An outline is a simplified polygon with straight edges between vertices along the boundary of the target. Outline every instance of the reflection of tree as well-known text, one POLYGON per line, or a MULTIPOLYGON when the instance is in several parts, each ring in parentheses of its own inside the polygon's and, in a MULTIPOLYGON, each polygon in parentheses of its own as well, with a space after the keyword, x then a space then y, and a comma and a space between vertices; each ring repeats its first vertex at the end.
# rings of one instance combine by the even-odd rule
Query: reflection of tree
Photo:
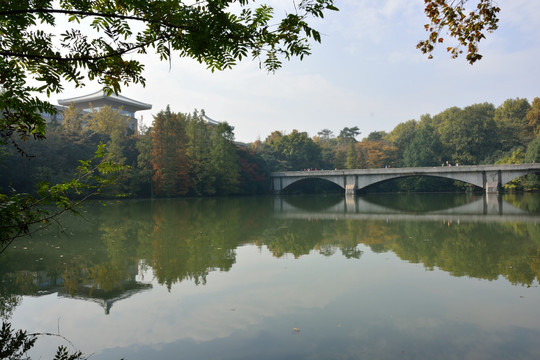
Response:
POLYGON ((540 196, 534 196, 531 194, 506 194, 502 197, 504 201, 509 203, 516 207, 523 209, 531 213, 540 214, 540 196))
POLYGON ((312 250, 317 250, 323 255, 329 256, 334 254, 336 249, 340 249, 343 255, 349 258, 360 258, 362 252, 357 249, 358 242, 356 236, 357 229, 353 227, 349 227, 347 222, 337 222, 312 220, 308 221, 296 220, 287 220, 280 223, 269 226, 262 234, 258 242, 259 245, 266 245, 275 257, 280 257, 286 254, 291 254, 296 258, 307 254, 312 250))
MULTIPOLYGON (((134 276, 137 272, 136 239, 133 235, 133 229, 129 221, 123 221, 115 211, 115 206, 95 206, 89 203, 84 209, 84 219, 80 217, 66 217, 63 222, 62 232, 52 228, 41 234, 37 241, 31 238, 23 239, 16 246, 5 254, 0 267, 0 283, 5 284, 9 282, 5 279, 13 279, 9 293, 16 295, 31 295, 58 292, 88 299, 96 296, 101 299, 111 299, 120 295, 128 288, 132 290, 135 280, 134 276)), ((128 206, 122 210, 125 217, 128 206)))
MULTIPOLYGON (((235 262, 235 249, 244 244, 266 246, 276 258, 289 253, 297 258, 314 251, 329 257, 339 253, 348 258, 362 258, 361 243, 375 252, 393 252, 403 260, 414 263, 421 263, 428 269, 438 268, 455 276, 467 276, 492 280, 502 276, 513 284, 530 285, 540 278, 540 227, 532 223, 455 223, 449 221, 433 222, 428 221, 284 219, 272 216, 273 203, 271 198, 189 199, 146 201, 125 201, 104 207, 89 205, 85 208, 85 219, 69 218, 64 221, 64 230, 77 236, 69 237, 50 231, 37 240, 29 239, 21 240, 16 247, 4 254, 0 266, 0 315, 8 317, 20 301, 21 296, 58 292, 101 302, 109 308, 113 302, 142 290, 146 284, 137 283, 136 278, 141 266, 151 270, 158 282, 170 287, 183 281, 192 281, 196 284, 205 284, 210 273, 217 270, 228 271, 235 262)), ((534 201, 528 199, 525 207, 534 206, 534 201)), ((517 196, 512 204, 519 204, 517 196)))
POLYGON ((437 194, 427 197, 423 194, 390 194, 386 195, 368 196, 363 197, 363 200, 391 209, 395 209, 400 211, 412 213, 419 213, 450 209, 463 205, 475 200, 475 197, 456 196, 453 194, 437 194))
POLYGON ((22 301, 22 297, 17 295, 5 294, 0 294, 0 319, 5 320, 9 319, 12 315, 14 310, 22 301))
POLYGON ((420 262, 430 269, 437 267, 456 276, 467 276, 493 280, 502 275, 514 284, 530 285, 534 280, 538 280, 535 264, 539 262, 538 253, 539 245, 535 239, 540 239, 540 229, 526 224, 479 224, 469 223, 465 224, 439 223, 400 223, 392 229, 383 223, 379 224, 398 235, 395 241, 385 244, 386 248, 396 253, 400 258, 416 263, 420 262))
POLYGON ((155 275, 159 282, 166 285, 170 288, 172 284, 186 280, 190 280, 198 284, 205 284, 208 273, 215 268, 224 271, 229 270, 235 261, 235 249, 239 244, 242 238, 240 233, 242 220, 238 206, 229 206, 221 200, 187 200, 167 201, 155 201, 153 212, 153 228, 151 234, 145 235, 141 241, 144 247, 144 259, 152 266, 155 275))
POLYGON ((22 300, 22 296, 18 295, 20 293, 17 291, 18 286, 16 277, 11 274, 4 274, 0 279, 0 319, 4 320, 8 320, 12 315, 15 308, 20 304, 22 300))
POLYGON ((267 246, 274 256, 280 257, 288 253, 292 254, 295 258, 307 254, 319 244, 322 242, 323 236, 321 229, 321 223, 313 221, 300 223, 297 221, 287 221, 275 228, 270 227, 263 234, 260 240, 261 244, 267 246))
POLYGON ((361 221, 348 220, 344 221, 284 220, 267 228, 259 240, 259 244, 267 246, 275 257, 289 253, 297 257, 308 253, 312 250, 317 250, 324 255, 332 255, 338 247, 344 256, 358 258, 361 254, 358 244, 369 246, 374 252, 392 251, 402 259, 414 263, 423 263, 427 269, 438 268, 455 276, 467 276, 491 280, 503 276, 514 284, 530 285, 540 277, 540 228, 534 224, 508 223, 470 223, 460 224, 449 222, 421 222, 361 221))

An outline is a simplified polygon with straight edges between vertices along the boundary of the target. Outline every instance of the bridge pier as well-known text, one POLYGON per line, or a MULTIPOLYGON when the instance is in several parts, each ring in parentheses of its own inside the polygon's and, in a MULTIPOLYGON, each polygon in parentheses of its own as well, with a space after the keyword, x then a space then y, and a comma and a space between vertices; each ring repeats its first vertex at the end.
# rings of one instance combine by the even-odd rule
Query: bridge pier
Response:
POLYGON ((501 184, 501 175, 500 171, 487 171, 483 173, 483 182, 486 195, 487 194, 497 194, 499 191, 502 185, 501 184))
POLYGON ((283 178, 281 177, 275 177, 272 179, 271 186, 271 190, 273 194, 278 194, 282 191, 283 187, 283 178))
POLYGON ((348 196, 352 196, 356 195, 357 188, 357 176, 355 175, 347 175, 344 177, 344 181, 345 195, 348 196))
POLYGON ((356 195, 356 192, 357 188, 355 184, 349 184, 345 186, 345 194, 347 197, 356 195))

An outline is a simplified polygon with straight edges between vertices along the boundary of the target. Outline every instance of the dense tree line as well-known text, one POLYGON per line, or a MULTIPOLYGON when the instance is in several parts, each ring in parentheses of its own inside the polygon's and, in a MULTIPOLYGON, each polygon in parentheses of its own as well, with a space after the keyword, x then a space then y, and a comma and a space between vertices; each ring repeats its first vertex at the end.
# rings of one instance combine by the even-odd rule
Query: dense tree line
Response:
MULTIPOLYGON (((100 142, 106 144, 107 159, 126 166, 114 185, 104 194, 109 197, 125 194, 142 197, 209 196, 265 193, 270 189, 268 173, 272 171, 432 166, 518 163, 540 161, 540 98, 535 98, 531 104, 525 99, 507 99, 498 108, 489 103, 475 104, 462 108, 452 107, 433 116, 425 114, 419 119, 400 123, 391 132, 375 131, 358 141, 360 130, 357 126, 343 128, 336 137, 330 129, 322 129, 315 137, 294 129, 289 135, 276 130, 263 141, 258 140, 246 145, 237 145, 234 140, 234 130, 227 122, 212 126, 203 120, 205 112, 175 113, 168 108, 156 114, 151 127, 136 132, 127 128, 127 118, 109 107, 83 115, 73 106, 65 109, 62 123, 49 123, 47 139, 42 141, 28 141, 22 144, 24 152, 40 156, 29 158, 19 155, 15 147, 4 146, 0 155, 0 185, 5 192, 12 188, 20 192, 32 192, 40 182, 60 183, 72 178, 80 159, 90 158, 100 142)), ((469 187, 449 180, 425 178, 412 178, 381 185, 379 191, 426 191, 447 190, 452 187, 462 190, 469 187)), ((531 175, 508 184, 506 188, 516 190, 539 190, 540 184, 539 177, 531 175)))
POLYGON ((151 143, 151 145, 140 149, 139 158, 150 159, 139 163, 140 167, 144 168, 152 174, 151 181, 153 188, 153 193, 158 196, 176 196, 193 195, 198 196, 248 194, 267 192, 268 186, 264 161, 257 157, 244 146, 237 145, 234 141, 234 135, 233 128, 226 122, 213 126, 207 124, 203 119, 204 113, 200 114, 196 111, 192 114, 173 113, 168 108, 156 115, 151 129, 140 137, 148 137, 141 141, 151 143))
MULTIPOLYGON (((342 129, 336 137, 330 129, 324 129, 311 139, 306 133, 294 130, 288 135, 277 131, 268 136, 264 142, 258 141, 250 145, 266 160, 272 171, 316 169, 338 169, 467 165, 516 163, 540 161, 540 98, 535 98, 531 104, 527 99, 516 98, 507 100, 497 107, 489 103, 474 104, 463 108, 453 107, 433 116, 426 114, 418 120, 413 119, 399 124, 390 132, 378 131, 369 134, 361 140, 356 140, 361 130, 356 127, 342 129)), ((404 180, 382 188, 389 190, 437 190, 431 186, 437 183, 446 188, 449 183, 440 179, 432 180, 424 178, 404 180)), ((540 189, 538 177, 530 176, 526 179, 519 179, 507 186, 519 190, 540 189)))
POLYGON ((265 192, 269 188, 267 173, 264 161, 245 146, 239 146, 234 141, 233 128, 225 122, 212 126, 203 121, 202 113, 195 112, 191 114, 174 113, 168 108, 155 116, 152 126, 138 133, 127 128, 127 118, 118 111, 106 106, 89 114, 82 114, 73 106, 64 110, 64 120, 60 123, 48 123, 47 139, 38 141, 28 141, 22 144, 23 151, 31 157, 21 156, 15 147, 5 145, 0 154, 0 186, 5 193, 13 189, 19 192, 32 192, 43 182, 55 184, 71 179, 81 160, 91 157, 99 143, 105 144, 106 159, 127 166, 118 177, 115 184, 102 194, 108 197, 121 196, 158 197, 253 194, 265 192))

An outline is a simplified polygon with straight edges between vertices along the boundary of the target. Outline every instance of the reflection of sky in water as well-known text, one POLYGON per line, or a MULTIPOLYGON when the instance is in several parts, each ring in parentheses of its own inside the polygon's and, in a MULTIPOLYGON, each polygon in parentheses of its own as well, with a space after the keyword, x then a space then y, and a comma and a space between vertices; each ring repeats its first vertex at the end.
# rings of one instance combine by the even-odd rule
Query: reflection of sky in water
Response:
MULTIPOLYGON (((345 259, 340 253, 326 258, 315 251, 296 260, 292 256, 275 259, 266 249, 250 245, 236 248, 236 263, 229 272, 210 272, 206 285, 197 286, 187 281, 173 285, 170 292, 163 286, 153 282, 153 289, 115 303, 108 316, 94 303, 53 296, 26 297, 13 316, 13 325, 34 332, 59 332, 93 359, 337 359, 386 359, 407 358, 430 359, 528 359, 540 357, 540 345, 536 340, 540 335, 540 292, 537 286, 529 288, 513 286, 503 279, 490 281, 462 277, 458 278, 438 270, 426 271, 422 265, 403 262, 392 253, 373 254, 367 247, 360 246, 364 253, 360 259, 345 259)), ((152 281, 152 272, 146 272, 138 277, 144 282, 152 281)))

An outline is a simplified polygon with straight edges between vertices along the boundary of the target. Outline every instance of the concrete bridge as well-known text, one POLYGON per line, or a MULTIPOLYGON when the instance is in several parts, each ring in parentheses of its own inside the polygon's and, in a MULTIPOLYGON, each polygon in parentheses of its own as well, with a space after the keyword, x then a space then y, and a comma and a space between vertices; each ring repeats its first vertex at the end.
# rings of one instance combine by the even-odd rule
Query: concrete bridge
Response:
POLYGON ((289 186, 299 181, 315 178, 323 179, 332 182, 345 189, 345 195, 356 195, 356 191, 377 183, 389 180, 414 176, 428 176, 446 178, 460 181, 471 184, 484 189, 486 193, 498 193, 501 187, 512 180, 528 174, 536 173, 540 174, 540 164, 530 164, 504 165, 449 166, 431 167, 362 169, 342 170, 298 171, 275 172, 271 173, 272 183, 272 192, 280 193, 289 186))

